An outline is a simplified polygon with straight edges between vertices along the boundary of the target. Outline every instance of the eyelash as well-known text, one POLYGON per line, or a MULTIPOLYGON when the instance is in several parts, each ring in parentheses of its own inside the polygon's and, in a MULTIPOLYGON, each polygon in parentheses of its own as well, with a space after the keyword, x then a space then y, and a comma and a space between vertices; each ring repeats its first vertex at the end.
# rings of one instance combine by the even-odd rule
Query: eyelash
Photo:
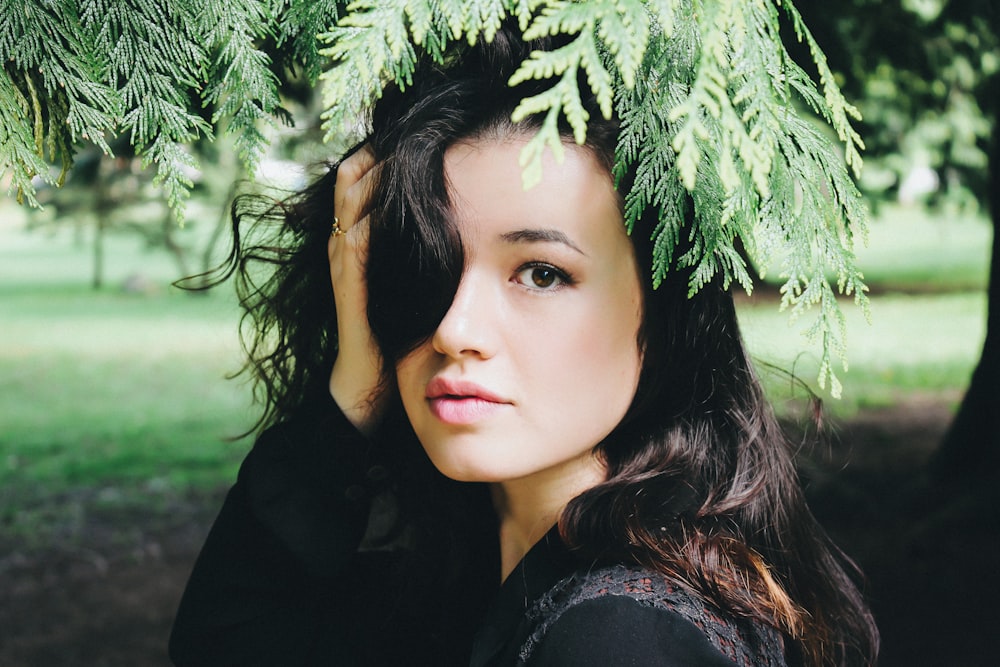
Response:
POLYGON ((533 290, 540 291, 551 291, 575 284, 575 280, 572 275, 566 271, 548 263, 542 262, 529 262, 518 267, 514 274, 515 282, 533 290), (542 287, 532 284, 529 277, 528 282, 520 280, 519 277, 525 272, 539 269, 549 271, 554 274, 558 284, 547 287, 542 287))

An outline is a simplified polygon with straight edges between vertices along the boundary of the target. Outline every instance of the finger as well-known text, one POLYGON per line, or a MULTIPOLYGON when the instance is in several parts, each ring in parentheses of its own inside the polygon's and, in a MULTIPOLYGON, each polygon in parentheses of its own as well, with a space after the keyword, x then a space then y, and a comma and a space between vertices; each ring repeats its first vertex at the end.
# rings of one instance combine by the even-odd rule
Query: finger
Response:
POLYGON ((356 182, 350 186, 345 198, 345 211, 349 222, 349 229, 360 223, 365 222, 372 207, 372 197, 378 174, 377 165, 368 171, 356 182))
POLYGON ((338 168, 335 189, 334 206, 335 215, 341 220, 341 228, 345 230, 349 228, 362 216, 367 206, 367 199, 371 189, 373 168, 375 164, 375 159, 370 147, 366 145, 341 163, 338 168))
POLYGON ((359 179, 375 165, 375 158, 374 153, 370 146, 367 144, 341 162, 338 168, 337 183, 339 189, 341 186, 348 187, 359 179))

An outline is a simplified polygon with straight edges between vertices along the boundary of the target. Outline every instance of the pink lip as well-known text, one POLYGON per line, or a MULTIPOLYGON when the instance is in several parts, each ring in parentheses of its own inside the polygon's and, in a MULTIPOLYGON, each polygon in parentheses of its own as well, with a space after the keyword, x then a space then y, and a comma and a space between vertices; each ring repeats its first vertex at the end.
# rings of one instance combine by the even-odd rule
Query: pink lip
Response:
POLYGON ((431 412, 444 423, 454 425, 470 425, 492 415, 511 402, 478 385, 466 381, 436 377, 427 384, 426 395, 431 412))

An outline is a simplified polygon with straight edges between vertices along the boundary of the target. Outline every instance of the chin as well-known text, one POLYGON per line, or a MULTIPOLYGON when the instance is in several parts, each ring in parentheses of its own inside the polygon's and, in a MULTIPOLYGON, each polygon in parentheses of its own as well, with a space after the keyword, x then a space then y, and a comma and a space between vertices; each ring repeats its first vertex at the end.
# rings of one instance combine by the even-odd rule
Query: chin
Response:
POLYGON ((496 483, 511 479, 513 476, 495 468, 478 465, 472 462, 467 462, 452 460, 440 460, 430 457, 432 463, 441 474, 455 481, 462 482, 496 483))

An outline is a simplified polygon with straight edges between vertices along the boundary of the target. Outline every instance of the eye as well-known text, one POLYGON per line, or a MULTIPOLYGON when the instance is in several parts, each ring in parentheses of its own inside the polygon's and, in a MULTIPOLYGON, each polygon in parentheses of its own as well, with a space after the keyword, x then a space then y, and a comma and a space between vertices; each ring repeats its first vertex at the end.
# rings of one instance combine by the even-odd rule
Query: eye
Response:
POLYGON ((539 263, 534 263, 520 267, 515 277, 516 282, 533 289, 540 290, 551 290, 563 285, 572 283, 571 278, 563 271, 551 265, 539 263))

